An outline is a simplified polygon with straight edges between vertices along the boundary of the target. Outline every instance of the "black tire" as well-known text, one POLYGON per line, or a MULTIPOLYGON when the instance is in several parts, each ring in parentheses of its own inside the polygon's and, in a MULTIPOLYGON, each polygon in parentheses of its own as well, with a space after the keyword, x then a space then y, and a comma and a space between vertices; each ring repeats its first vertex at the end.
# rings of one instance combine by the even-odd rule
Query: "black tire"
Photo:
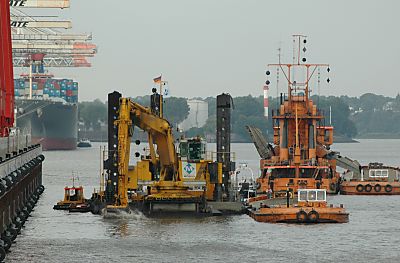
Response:
POLYGON ((92 207, 91 205, 91 210, 92 214, 96 214, 95 215, 99 214, 99 212, 100 210, 98 205, 93 205, 92 207))
POLYGON ((22 221, 20 220, 15 219, 15 220, 11 222, 16 226, 16 228, 20 229, 22 226, 22 221))
POLYGON ((363 192, 364 190, 364 186, 362 184, 358 184, 360 185, 357 185, 356 190, 358 192, 363 192))
POLYGON ((10 250, 12 244, 12 240, 8 237, 6 236, 4 236, 0 239, 2 239, 4 243, 4 247, 5 251, 9 251, 9 248, 10 250))
POLYGON ((330 186, 329 185, 331 191, 336 192, 337 188, 337 185, 335 183, 331 183, 330 186))
POLYGON ((309 222, 314 223, 318 222, 319 220, 319 213, 317 211, 313 210, 308 213, 308 218, 309 222))
POLYGON ((27 209, 29 213, 33 210, 33 207, 29 204, 31 203, 27 203, 26 206, 27 209))
POLYGON ((390 184, 387 184, 385 187, 385 192, 389 193, 392 192, 393 188, 390 184))
POLYGON ((308 218, 307 213, 303 210, 301 210, 296 213, 296 218, 297 222, 302 223, 303 223, 307 222, 308 218))
POLYGON ((376 192, 380 192, 381 190, 381 185, 380 184, 376 184, 374 187, 374 191, 376 192))
POLYGON ((4 195, 6 191, 6 187, 1 183, 0 184, 0 196, 4 195))
POLYGON ((6 252, 5 247, 4 249, 1 245, 0 247, 0 262, 3 262, 6 256, 6 252))
POLYGON ((10 235, 7 235, 13 242, 16 238, 18 234, 18 231, 17 230, 12 228, 8 228, 7 231, 9 234, 10 235))
POLYGON ((367 192, 371 192, 372 188, 373 187, 369 184, 365 185, 365 191, 367 192))

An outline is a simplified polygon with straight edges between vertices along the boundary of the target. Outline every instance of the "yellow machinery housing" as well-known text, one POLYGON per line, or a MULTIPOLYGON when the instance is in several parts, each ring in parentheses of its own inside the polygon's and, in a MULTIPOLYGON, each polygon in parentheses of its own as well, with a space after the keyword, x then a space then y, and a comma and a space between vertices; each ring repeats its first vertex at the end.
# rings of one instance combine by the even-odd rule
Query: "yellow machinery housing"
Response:
MULTIPOLYGON (((116 156, 118 168, 118 186, 115 195, 115 203, 107 205, 107 209, 122 208, 127 208, 129 202, 145 204, 151 212, 154 204, 166 203, 171 204, 195 204, 194 209, 199 212, 204 206, 206 200, 214 200, 216 186, 222 184, 222 165, 206 159, 205 141, 199 138, 185 139, 181 140, 179 146, 179 154, 176 150, 171 126, 167 120, 159 116, 159 112, 143 106, 127 98, 119 98, 118 118, 113 122, 118 130, 118 143, 116 156), (149 155, 142 156, 135 166, 129 166, 130 154, 130 148, 134 127, 138 127, 148 133, 149 155)), ((109 189, 113 187, 109 179, 107 182, 109 189)))

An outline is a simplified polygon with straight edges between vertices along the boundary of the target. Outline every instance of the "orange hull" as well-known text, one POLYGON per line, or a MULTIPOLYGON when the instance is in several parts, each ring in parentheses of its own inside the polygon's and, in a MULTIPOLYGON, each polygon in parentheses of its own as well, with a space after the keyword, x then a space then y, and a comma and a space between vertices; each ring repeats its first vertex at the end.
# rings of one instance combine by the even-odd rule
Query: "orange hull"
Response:
POLYGON ((351 181, 349 182, 342 182, 340 190, 340 193, 344 195, 400 195, 400 182, 393 182, 371 181, 351 181))
POLYGON ((349 215, 344 208, 338 207, 301 207, 288 207, 290 208, 282 207, 275 208, 261 208, 257 211, 249 210, 249 214, 252 218, 258 222, 275 223, 299 223, 303 224, 312 223, 347 223, 349 220, 349 215))

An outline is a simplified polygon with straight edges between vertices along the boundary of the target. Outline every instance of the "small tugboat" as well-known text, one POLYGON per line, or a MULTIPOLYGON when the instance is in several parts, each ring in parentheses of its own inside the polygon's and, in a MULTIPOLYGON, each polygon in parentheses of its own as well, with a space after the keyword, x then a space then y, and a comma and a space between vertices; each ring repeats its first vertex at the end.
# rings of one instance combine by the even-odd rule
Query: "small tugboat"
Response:
POLYGON ((343 206, 335 207, 332 205, 327 206, 326 197, 326 189, 298 189, 298 200, 297 204, 289 205, 289 197, 286 205, 279 205, 273 206, 261 205, 260 209, 250 208, 248 211, 250 216, 255 220, 259 222, 276 223, 299 223, 303 224, 310 223, 347 223, 349 219, 349 215, 345 210, 343 206))
POLYGON ((83 186, 75 187, 74 184, 74 178, 73 180, 73 185, 72 187, 68 187, 68 186, 64 188, 64 199, 60 201, 55 205, 54 204, 53 209, 58 210, 69 210, 69 212, 89 212, 90 210, 90 206, 87 201, 84 197, 84 191, 83 186))
POLYGON ((343 174, 343 180, 341 184, 340 193, 344 195, 400 195, 400 168, 396 167, 386 166, 381 163, 371 163, 367 166, 362 166, 359 173, 354 171, 343 174))
POLYGON ((81 138, 83 139, 80 139, 77 145, 77 147, 82 148, 87 148, 92 147, 90 140, 85 138, 81 138))

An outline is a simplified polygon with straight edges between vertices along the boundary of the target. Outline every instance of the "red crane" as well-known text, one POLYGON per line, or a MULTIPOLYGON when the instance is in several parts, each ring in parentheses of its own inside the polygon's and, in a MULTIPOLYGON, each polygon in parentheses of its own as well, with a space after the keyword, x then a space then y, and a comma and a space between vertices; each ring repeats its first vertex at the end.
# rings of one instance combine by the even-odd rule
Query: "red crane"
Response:
POLYGON ((0 137, 8 136, 9 132, 9 128, 13 127, 14 123, 14 86, 13 75, 12 52, 11 32, 10 23, 10 5, 9 0, 0 0, 0 69, 0 137))

